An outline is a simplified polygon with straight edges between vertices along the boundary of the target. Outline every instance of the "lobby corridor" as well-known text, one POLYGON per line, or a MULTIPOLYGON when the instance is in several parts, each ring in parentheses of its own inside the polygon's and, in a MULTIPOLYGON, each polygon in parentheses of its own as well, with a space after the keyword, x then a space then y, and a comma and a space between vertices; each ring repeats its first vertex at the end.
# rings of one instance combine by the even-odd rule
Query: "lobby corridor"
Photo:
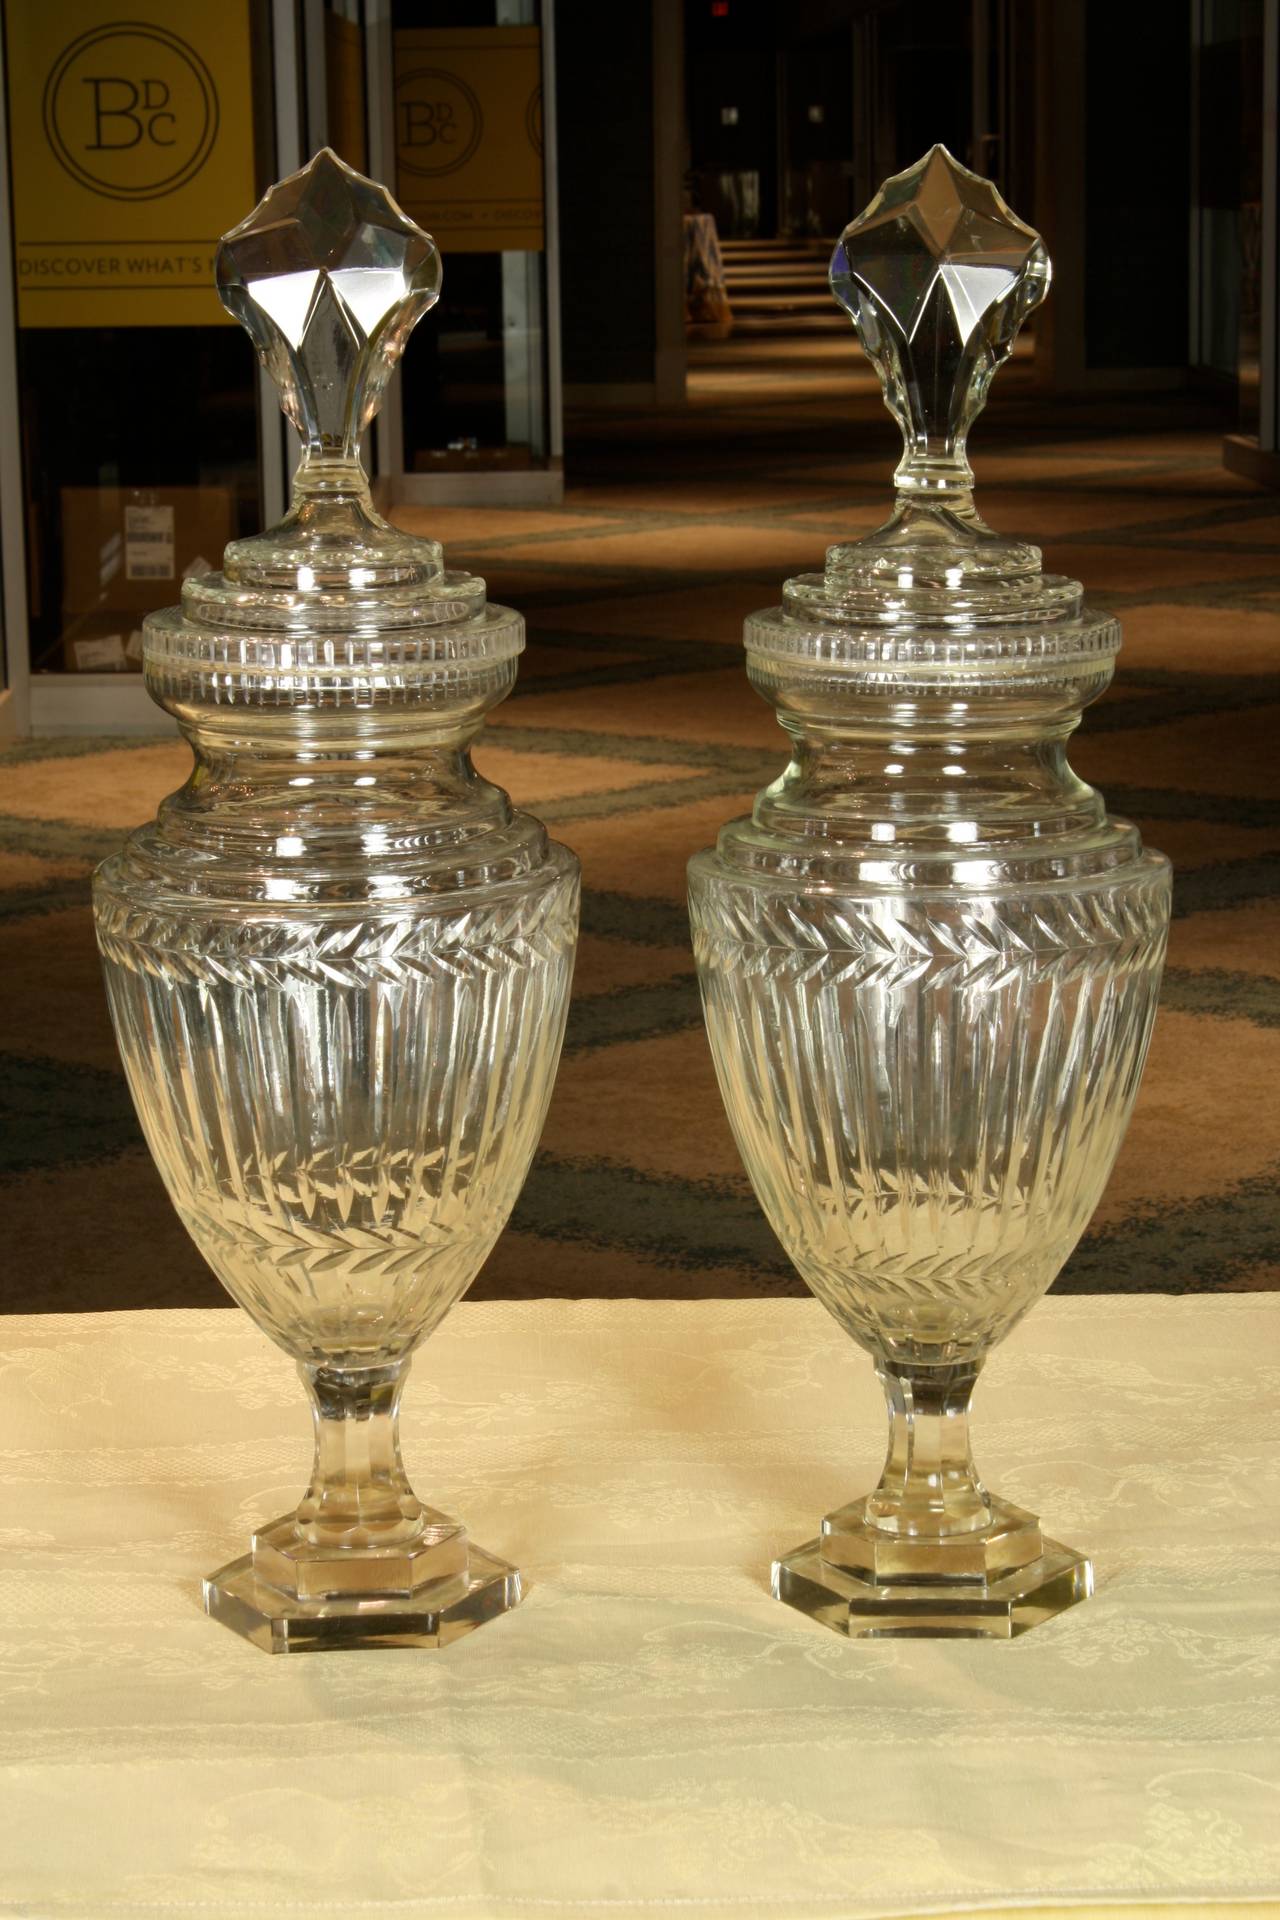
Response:
MULTIPOLYGON (((568 1041, 541 1150, 512 1224, 476 1284, 475 1296, 604 1294, 661 1297, 803 1291, 754 1204, 723 1116, 700 1021, 683 898, 684 861, 783 766, 783 737, 743 676, 742 616, 777 599, 785 576, 819 568, 828 542, 872 528, 886 513, 897 438, 850 339, 750 343, 699 355, 683 413, 574 420, 562 509, 405 509, 396 518, 443 540, 449 562, 484 574, 492 596, 526 612, 530 636, 517 689, 481 740, 476 762, 580 852, 585 883, 582 937, 568 1041)), ((1280 500, 1222 471, 1220 430, 1148 405, 1043 408, 1016 362, 972 438, 980 508, 991 525, 1042 543, 1049 568, 1084 580, 1090 599, 1122 617, 1125 643, 1115 687, 1086 716, 1072 762, 1176 862, 1175 919, 1162 1010, 1131 1133, 1099 1212, 1058 1286, 1066 1291, 1244 1289, 1280 1285, 1273 1104, 1280 1072, 1280 842, 1276 740, 1280 709, 1280 500)), ((36 739, 0 756, 0 940, 9 988, 0 1009, 7 1307, 37 1310, 225 1303, 164 1199, 119 1074, 93 947, 87 895, 90 869, 183 778, 188 755, 176 739, 36 739)))

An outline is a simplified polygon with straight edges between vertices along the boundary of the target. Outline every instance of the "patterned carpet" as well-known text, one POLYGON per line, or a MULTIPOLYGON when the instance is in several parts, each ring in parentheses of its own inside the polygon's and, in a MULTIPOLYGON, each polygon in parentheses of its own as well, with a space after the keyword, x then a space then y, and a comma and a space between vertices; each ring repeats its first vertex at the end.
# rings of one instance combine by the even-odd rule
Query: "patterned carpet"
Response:
MULTIPOLYGON (((782 736, 742 675, 739 628, 748 610, 775 601, 783 576, 820 565, 824 545, 882 519, 895 435, 843 342, 792 365, 707 353, 683 416, 577 424, 564 509, 413 512, 399 517, 444 539, 451 561, 485 574, 492 594, 527 611, 531 635, 517 693, 496 716, 476 761, 577 849, 586 870, 583 933, 569 1038, 541 1152, 512 1224, 476 1285, 477 1295, 735 1295, 802 1290, 754 1205, 723 1118, 700 1025, 683 902, 684 861, 782 765, 782 736)), ((1069 1292, 1279 1287, 1280 825, 1275 806, 1280 710, 1280 502, 1221 471, 1219 430, 1149 407, 1045 410, 1015 366, 975 437, 982 509, 997 528, 1038 538, 1052 567, 1084 579, 1094 601, 1122 615, 1126 643, 1116 687, 1086 718, 1073 763, 1176 862, 1175 923, 1161 1017, 1130 1137, 1095 1222, 1058 1285, 1069 1292)), ((90 868, 184 776, 182 745, 156 740, 38 740, 0 755, 0 1189, 8 1256, 0 1305, 14 1311, 217 1304, 225 1300, 172 1215, 140 1139, 118 1069, 98 976, 87 904, 90 868)))

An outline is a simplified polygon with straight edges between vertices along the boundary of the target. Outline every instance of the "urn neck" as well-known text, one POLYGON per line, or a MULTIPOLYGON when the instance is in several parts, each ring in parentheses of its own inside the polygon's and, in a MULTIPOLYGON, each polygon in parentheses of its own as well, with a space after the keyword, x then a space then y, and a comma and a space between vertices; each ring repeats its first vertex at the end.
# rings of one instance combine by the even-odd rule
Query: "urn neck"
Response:
POLYGON ((185 784, 161 804, 156 822, 133 835, 128 852, 138 888, 160 897, 262 904, 278 910, 366 906, 390 913, 410 900, 519 880, 546 859, 547 835, 539 822, 513 809, 506 793, 474 767, 469 751, 483 715, 431 719, 410 708, 374 714, 338 710, 306 717, 240 709, 212 719, 206 711, 182 716, 195 764, 185 784))
POLYGON ((346 838, 356 848, 411 819, 419 832, 434 822, 461 840, 509 824, 513 816, 506 794, 478 772, 471 761, 471 739, 478 726, 427 726, 421 722, 368 732, 329 730, 300 733, 295 724, 274 737, 264 733, 197 725, 183 726, 196 760, 187 782, 159 809, 163 830, 169 839, 257 833, 267 846, 291 832, 302 845, 316 836, 331 848, 346 838))
POLYGON ((1105 819, 1102 799, 1072 771, 1067 759, 1067 740, 1077 721, 1074 712, 1041 719, 950 710, 924 716, 917 707, 832 726, 784 715, 781 721, 792 742, 792 758, 781 776, 758 796, 754 814, 756 827, 779 838, 846 840, 890 850, 897 846, 946 849, 1041 842, 1094 831, 1105 819))

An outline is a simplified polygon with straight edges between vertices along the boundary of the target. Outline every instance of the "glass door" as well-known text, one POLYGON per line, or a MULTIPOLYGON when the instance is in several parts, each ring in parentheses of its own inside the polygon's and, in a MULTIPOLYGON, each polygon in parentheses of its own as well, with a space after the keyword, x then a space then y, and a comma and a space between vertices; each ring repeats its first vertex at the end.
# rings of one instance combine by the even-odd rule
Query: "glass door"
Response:
POLYGON ((445 259, 441 302, 404 362, 401 386, 401 471, 391 479, 393 499, 556 498, 561 486, 548 264, 554 265, 546 100, 549 0, 392 0, 390 48, 395 192, 405 211, 433 234, 445 259))
POLYGON ((1257 435, 1259 419, 1259 354, 1262 295, 1262 261, 1264 17, 1263 0, 1198 0, 1193 74, 1195 185, 1193 221, 1193 361, 1206 381, 1225 390, 1241 433, 1257 435))

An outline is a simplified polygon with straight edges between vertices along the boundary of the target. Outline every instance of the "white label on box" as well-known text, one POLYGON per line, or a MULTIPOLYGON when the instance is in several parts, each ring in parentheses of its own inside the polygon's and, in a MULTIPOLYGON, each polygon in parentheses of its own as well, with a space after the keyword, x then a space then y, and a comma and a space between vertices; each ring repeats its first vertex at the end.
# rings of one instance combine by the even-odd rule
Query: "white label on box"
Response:
POLYGON ((125 570, 127 580, 173 579, 175 570, 174 508, 170 506, 145 506, 127 505, 124 510, 125 532, 125 570))
POLYGON ((119 633, 105 636, 73 641, 73 656, 78 671, 119 671, 125 668, 126 658, 123 638, 119 633))
POLYGON ((114 533, 99 549, 99 585, 104 590, 120 570, 122 554, 122 540, 119 533, 114 533))
POLYGON ((142 662, 144 650, 143 633, 141 628, 136 628, 131 631, 125 647, 125 654, 128 660, 142 662))

